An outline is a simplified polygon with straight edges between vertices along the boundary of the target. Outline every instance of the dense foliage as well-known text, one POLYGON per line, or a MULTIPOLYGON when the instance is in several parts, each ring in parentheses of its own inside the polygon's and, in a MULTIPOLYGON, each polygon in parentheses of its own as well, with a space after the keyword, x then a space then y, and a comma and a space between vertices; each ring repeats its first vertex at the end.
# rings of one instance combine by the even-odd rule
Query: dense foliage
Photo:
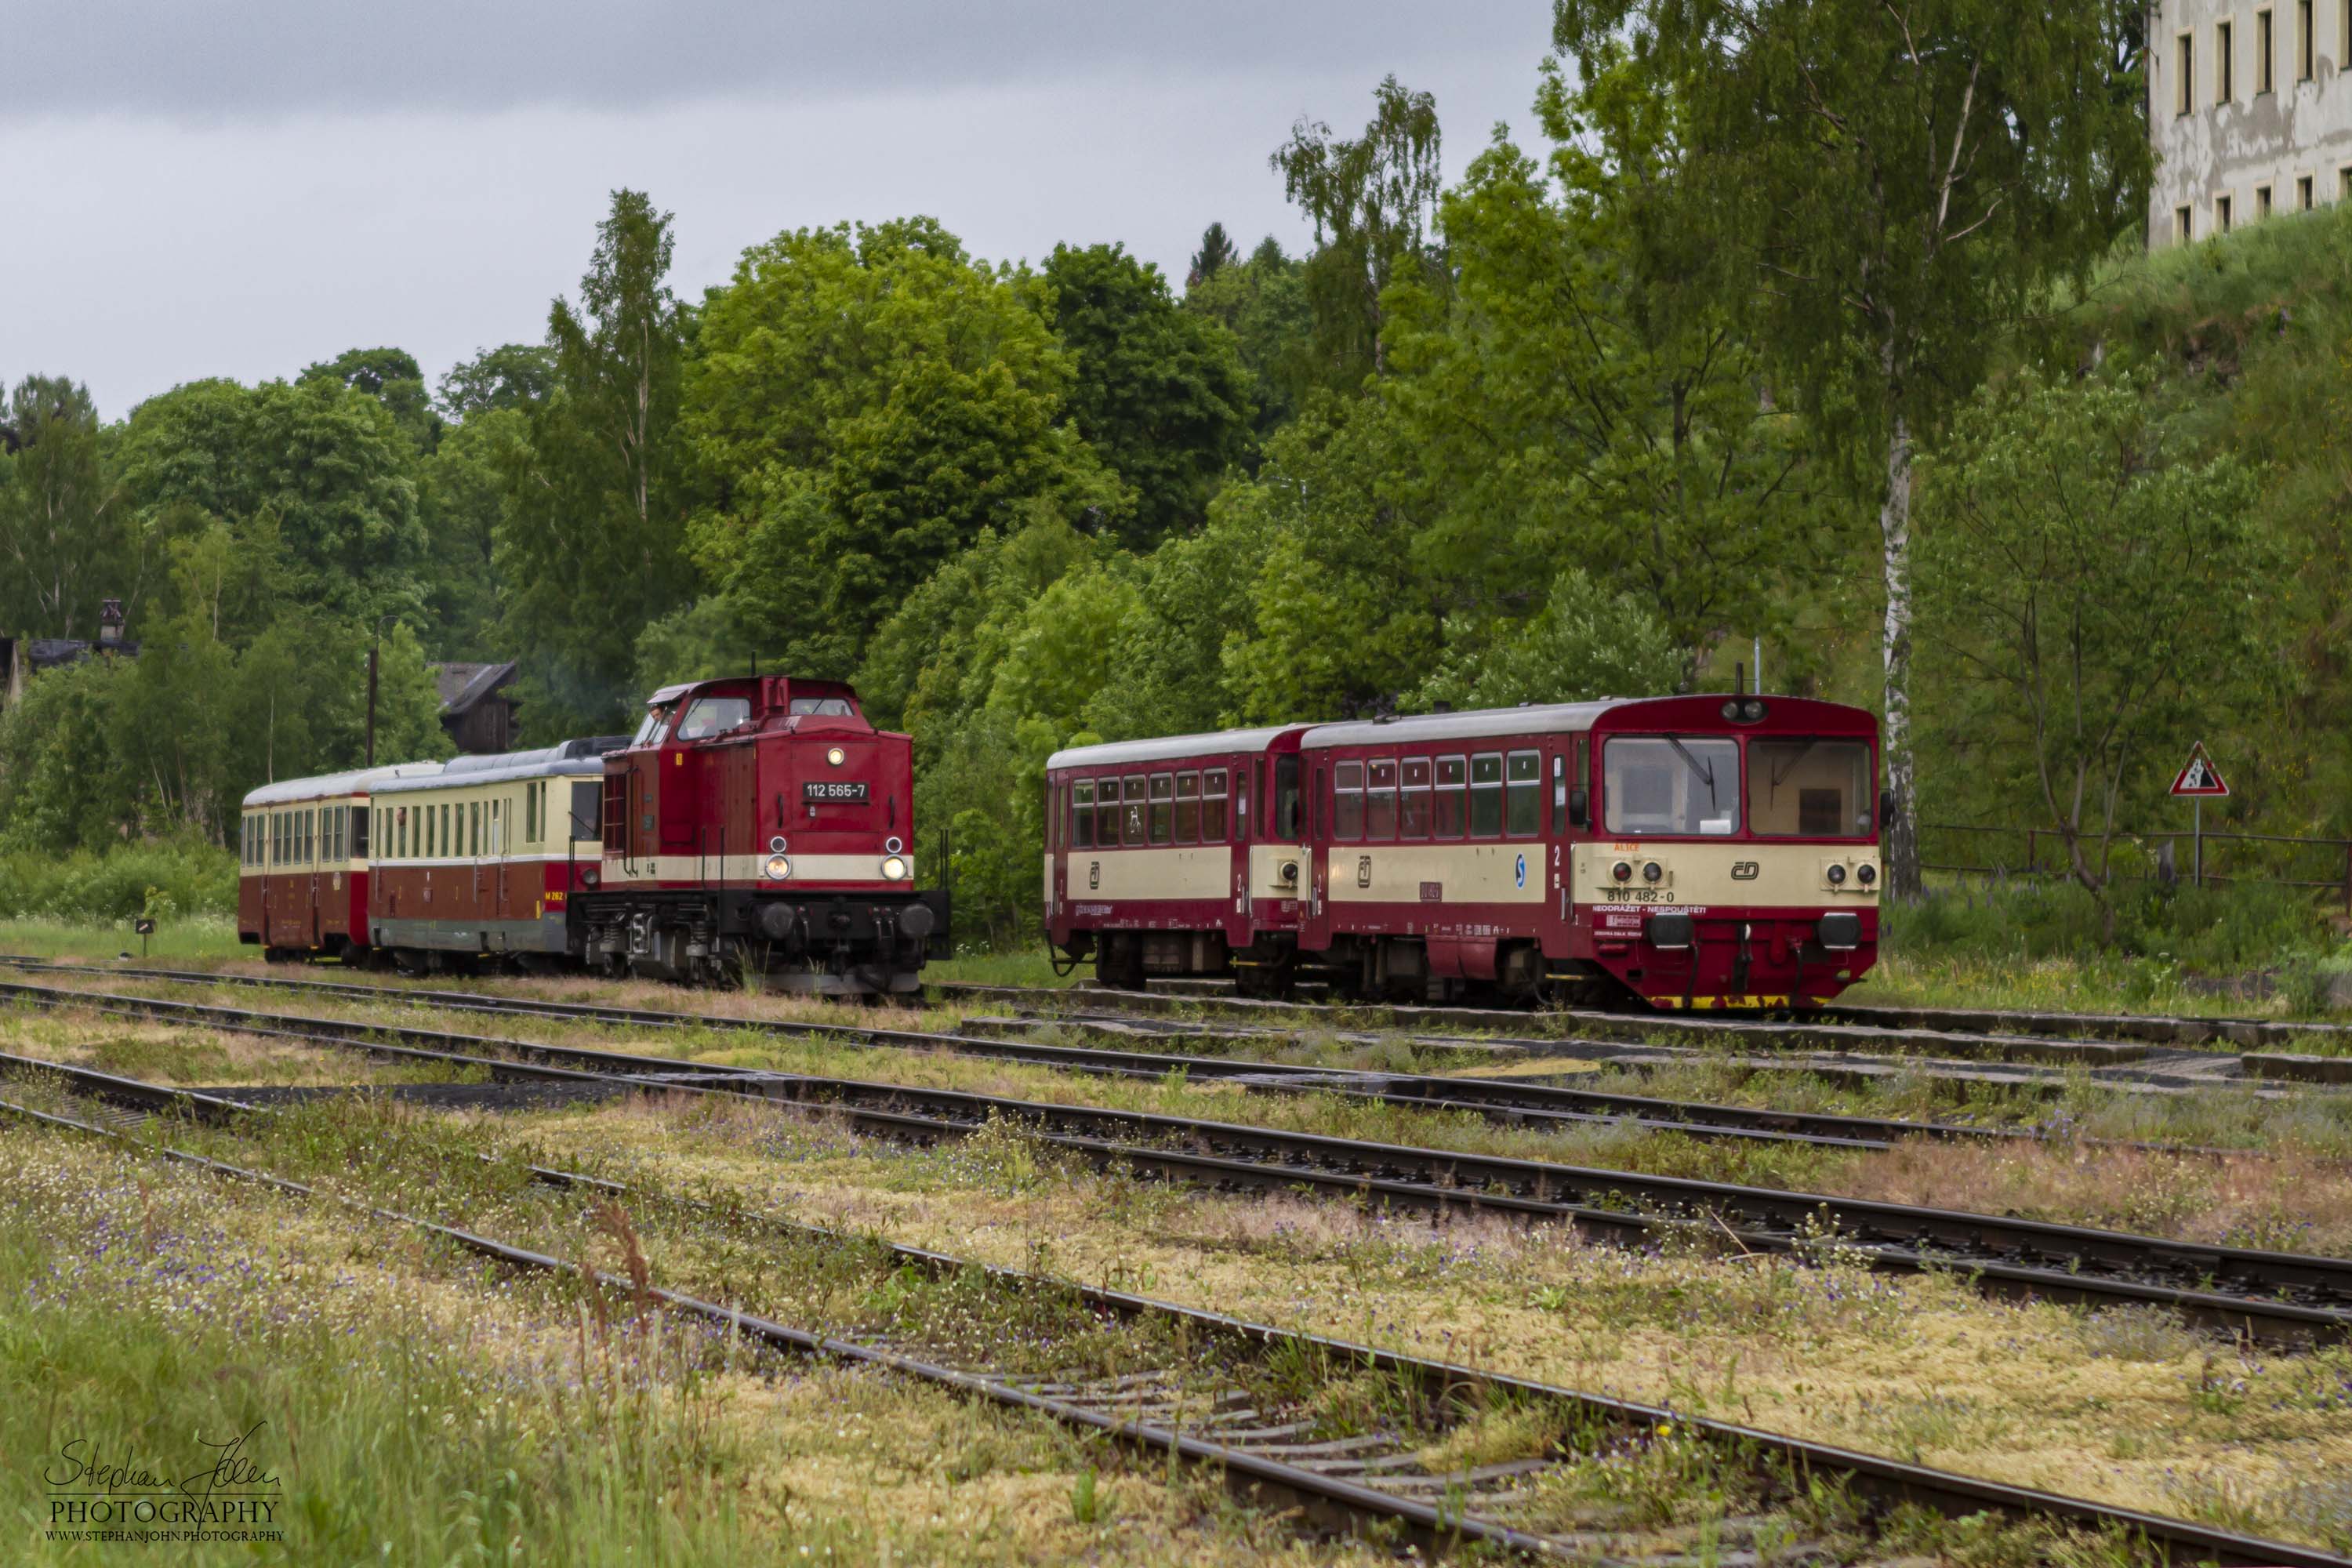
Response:
POLYGON ((1841 0, 1580 0, 1557 7, 1561 58, 1531 84, 1537 146, 1500 128, 1448 187, 1434 100, 1388 79, 1357 134, 1302 121, 1268 162, 1317 237, 1302 257, 1207 226, 1179 287, 1118 245, 1057 246, 1034 265, 983 261, 930 217, 782 231, 694 299, 673 278, 671 221, 646 193, 617 191, 574 295, 554 301, 540 342, 491 346, 435 384, 397 347, 356 348, 259 386, 194 382, 105 424, 70 379, 29 375, 10 394, 0 437, 0 612, 10 633, 89 638, 101 597, 124 599, 140 654, 44 672, 0 727, 0 849, 68 852, 167 834, 220 840, 251 784, 359 760, 366 649, 383 639, 382 753, 427 755, 440 743, 426 658, 520 658, 529 741, 623 727, 652 685, 758 667, 856 679, 876 721, 915 732, 923 822, 950 830, 965 938, 1011 942, 1034 931, 1038 779, 1053 750, 1087 738, 1723 684, 1760 638, 1773 687, 1916 712, 1919 806, 1928 819, 2056 829, 2083 897, 2127 935, 2147 923, 2119 894, 2176 752, 2199 732, 2231 743, 2239 816, 2285 829, 2338 828, 2347 764, 2327 725, 2347 674, 2341 444, 2284 437, 2343 427, 2352 320, 2338 214, 2284 219, 2194 253, 2136 257, 2147 174, 2136 25, 2120 3, 2024 20, 1977 0, 1890 7, 1841 0))

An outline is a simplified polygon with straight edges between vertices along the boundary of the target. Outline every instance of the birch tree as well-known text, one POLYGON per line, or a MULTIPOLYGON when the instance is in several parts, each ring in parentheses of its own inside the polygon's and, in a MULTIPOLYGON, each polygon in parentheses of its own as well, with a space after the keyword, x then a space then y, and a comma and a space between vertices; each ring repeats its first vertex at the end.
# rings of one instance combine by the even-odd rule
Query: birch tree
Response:
POLYGON ((2094 0, 2084 5, 2020 6, 1999 0, 1555 0, 1555 43, 1582 64, 1623 43, 1645 69, 1682 96, 1690 142, 1677 193, 1714 225, 1743 265, 1736 273, 1780 384, 1805 406, 1844 458, 1854 491, 1877 512, 1885 613, 1881 636, 1885 780, 1897 806, 1885 826, 1890 892, 1909 896, 1919 885, 1911 721, 1913 461, 1916 444, 1979 379, 1987 350, 2053 283, 2082 278, 2143 205, 2151 157, 2137 94, 2116 78, 2136 72, 2137 0, 2094 0))

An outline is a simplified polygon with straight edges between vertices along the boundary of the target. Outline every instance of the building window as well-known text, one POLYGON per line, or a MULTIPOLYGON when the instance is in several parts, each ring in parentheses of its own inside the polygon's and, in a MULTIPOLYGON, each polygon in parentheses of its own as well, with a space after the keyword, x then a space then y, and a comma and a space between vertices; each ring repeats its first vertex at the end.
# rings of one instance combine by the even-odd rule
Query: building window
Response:
POLYGON ((2303 175, 2296 179, 2296 202, 2297 211, 2312 211, 2315 204, 2315 181, 2312 175, 2303 175))
POLYGON ((2257 10, 2255 16, 2256 34, 2255 91, 2258 96, 2274 91, 2274 66, 2275 47, 2273 13, 2270 10, 2257 10))
MULTIPOLYGON (((2347 165, 2339 171, 2339 199, 2352 199, 2352 165, 2347 165)), ((2352 6, 2347 6, 2347 13, 2352 15, 2352 6)))
POLYGON ((2225 235, 2231 232, 2232 226, 2232 198, 2225 194, 2215 199, 2215 216, 2214 232, 2218 235, 2225 235))
POLYGON ((2193 34, 2182 33, 2176 37, 2176 72, 2175 100, 2177 116, 2186 117, 2193 110, 2193 34))
POLYGON ((2256 187, 2254 217, 2256 221, 2265 220, 2273 215, 2273 188, 2266 184, 2256 187))
POLYGON ((2233 23, 2224 20, 2216 25, 2216 70, 2215 102, 2225 105, 2232 100, 2234 94, 2233 70, 2234 65, 2233 37, 2233 23))
POLYGON ((2177 243, 2189 244, 2192 237, 2192 208, 2188 205, 2181 205, 2175 210, 2177 243))
POLYGON ((2296 14, 2296 32, 2295 38, 2296 66, 2295 79, 2299 82, 2308 82, 2314 79, 2315 27, 2313 0, 2298 0, 2296 14))

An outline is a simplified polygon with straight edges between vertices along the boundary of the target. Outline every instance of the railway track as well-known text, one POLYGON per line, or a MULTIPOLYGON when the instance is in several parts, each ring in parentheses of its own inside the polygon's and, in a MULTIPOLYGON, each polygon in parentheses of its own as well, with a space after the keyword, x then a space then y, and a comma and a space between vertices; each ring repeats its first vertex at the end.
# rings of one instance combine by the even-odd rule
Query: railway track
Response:
MULTIPOLYGON (((1031 1295, 1062 1292, 1101 1321, 1154 1320, 1191 1331, 1177 1342, 1200 1345, 1195 1363, 1119 1374, 1011 1372, 941 1361, 925 1346, 798 1327, 599 1271, 598 1288, 647 1297, 682 1317, 787 1353, 866 1363, 992 1404, 1032 1411, 1150 1454, 1215 1467, 1240 1493, 1297 1509, 1309 1526, 1334 1532, 1382 1528, 1431 1552, 1473 1543, 1529 1558, 1614 1562, 1619 1532, 1546 1528, 1530 1518, 1547 1476, 1610 1444, 1622 1452, 1671 1427, 1706 1445, 1723 1463, 1759 1477, 1763 1498, 1802 1497, 1826 1479, 1880 1516, 1901 1504, 1957 1517, 1990 1513, 2092 1532, 2159 1561, 2344 1568, 2348 1560, 2321 1550, 1906 1464, 1735 1424, 1252 1322, 1136 1295, 1074 1284, 886 1243, 890 1264, 938 1276, 979 1273, 995 1287, 1031 1295), (1409 1390, 1424 1430, 1321 1435, 1303 1398, 1268 1399, 1238 1368, 1274 1357, 1333 1376, 1377 1372, 1409 1390), (1534 1404, 1561 1410, 1568 1442, 1525 1458, 1459 1470, 1432 1470, 1417 1452, 1435 1431, 1484 1412, 1534 1404)), ((225 1122, 257 1112, 232 1098, 43 1063, 81 1095, 129 1114, 93 1121, 0 1100, 0 1112, 57 1130, 116 1140, 185 1167, 401 1226, 520 1271, 579 1278, 582 1267, 488 1236, 400 1213, 133 1135, 158 1115, 225 1122)), ((709 1205, 536 1164, 530 1178, 552 1187, 707 1210, 709 1205)), ((1696 1563, 1742 1547, 1760 1516, 1728 1519, 1687 1552, 1642 1552, 1646 1563, 1696 1563)), ((833 1244, 877 1245, 768 1216, 748 1216, 770 1230, 833 1244)))
POLYGON ((2045 1222, 1333 1137, 1213 1121, 746 1068, 404 1026, 272 1014, 189 1002, 9 984, 0 990, 42 1006, 87 1008, 362 1050, 398 1059, 482 1073, 493 1080, 624 1084, 787 1103, 824 1111, 860 1132, 926 1147, 995 1126, 1013 1126, 1039 1147, 1102 1168, 1228 1191, 1298 1191, 1401 1211, 1489 1214, 1570 1227, 1593 1238, 1637 1244, 1718 1237, 1746 1252, 1811 1255, 1830 1247, 1871 1268, 1894 1272, 1957 1271, 1990 1293, 2105 1305, 2158 1305, 2202 1325, 2270 1344, 2340 1340, 2352 1329, 2352 1261, 2205 1245, 2045 1222))
MULTIPOLYGON (((1527 1126, 1616 1125, 1704 1139, 1789 1143, 1883 1152, 1906 1139, 2030 1142, 2037 1136, 2029 1130, 1731 1105, 1597 1091, 1529 1080, 1297 1066, 1239 1057, 1037 1043, 987 1035, 765 1020, 675 1011, 275 976, 214 974, 199 972, 30 964, 26 960, 0 960, 46 973, 262 989, 454 1010, 640 1027, 729 1029, 787 1038, 845 1040, 860 1045, 998 1059, 1104 1077, 1161 1078, 1178 1072, 1195 1081, 1229 1082, 1255 1092, 1329 1094, 1408 1109, 1467 1112, 1496 1123, 1527 1126)), ((2222 1151, 2132 1142, 2127 1147, 2210 1154, 2222 1151)), ((1011 1029, 1036 1024, 1038 1019, 974 1020, 1011 1029)))
POLYGON ((1060 987, 943 984, 928 988, 944 998, 1063 1013, 1097 1009, 1145 1015, 1181 1014, 1259 1023, 1307 1016, 1352 1025, 1423 1031, 1469 1029, 1618 1042, 1696 1039, 1735 1048, 1936 1055, 1963 1059, 2032 1062, 2101 1069, 2126 1069, 2141 1063, 2226 1065, 2233 1073, 2352 1083, 2352 1058, 2214 1049, 2212 1046, 2340 1047, 2352 1042, 2352 1029, 2332 1025, 2234 1022, 2231 1031, 2192 1028, 2192 1020, 1933 1010, 1830 1009, 1799 1017, 1697 1012, 1640 1014, 1586 1009, 1511 1010, 1252 1000, 1213 990, 1120 991, 1088 985, 1060 987), (2144 1026, 2110 1038, 2095 1031, 2107 1025, 2144 1026))

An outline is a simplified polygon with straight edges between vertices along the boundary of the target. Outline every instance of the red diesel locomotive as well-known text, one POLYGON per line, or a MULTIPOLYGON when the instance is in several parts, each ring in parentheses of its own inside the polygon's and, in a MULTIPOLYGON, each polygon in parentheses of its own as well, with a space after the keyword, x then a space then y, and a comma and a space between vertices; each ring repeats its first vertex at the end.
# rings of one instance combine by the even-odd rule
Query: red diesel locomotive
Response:
POLYGON ((1525 707, 1095 746, 1063 752, 1048 760, 1047 937, 1074 962, 1093 954, 1105 983, 1133 986, 1146 975, 1232 974, 1244 991, 1269 994, 1312 973, 1345 994, 1438 1000, 1478 994, 1593 1002, 1629 993, 1657 1007, 1801 1006, 1823 1003, 1864 974, 1875 960, 1879 874, 1876 724, 1867 710, 1795 697, 1695 696, 1525 707), (1298 805, 1290 814, 1242 811, 1220 850, 1207 843, 1205 814, 1180 812, 1217 764, 1252 768, 1287 760, 1298 805), (1208 863, 1228 862, 1232 885, 1209 887, 1208 863))
POLYGON ((665 979, 730 983, 755 973, 772 986, 838 995, 914 992, 927 953, 946 937, 948 896, 914 888, 911 741, 871 727, 848 685, 776 677, 704 681, 656 691, 635 736, 570 742, 544 750, 272 784, 249 795, 240 935, 275 956, 382 957, 412 968, 470 967, 483 960, 537 969, 568 963, 665 979), (347 900, 335 921, 310 920, 307 901, 322 870, 347 900))

